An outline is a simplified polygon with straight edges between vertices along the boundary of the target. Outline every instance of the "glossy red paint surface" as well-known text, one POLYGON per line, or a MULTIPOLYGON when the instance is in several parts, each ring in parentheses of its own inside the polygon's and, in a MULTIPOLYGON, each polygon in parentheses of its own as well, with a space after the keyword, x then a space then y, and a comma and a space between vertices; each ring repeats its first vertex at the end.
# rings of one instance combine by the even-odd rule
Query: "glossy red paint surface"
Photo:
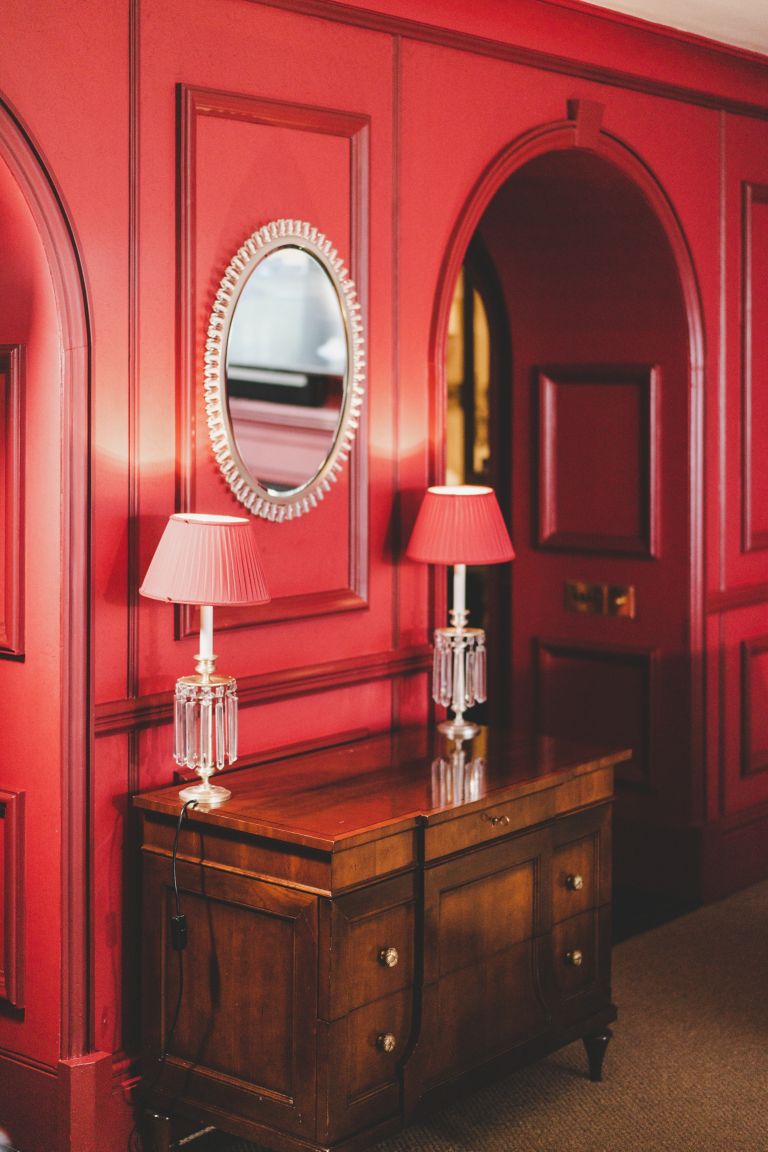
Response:
MULTIPOLYGON (((3 13, 0 97, 20 119, 44 178, 52 181, 83 269, 90 363, 91 666, 92 755, 74 764, 62 753, 56 707, 29 710, 32 690, 56 701, 66 678, 60 649, 62 566, 69 572, 58 483, 62 424, 58 387, 62 331, 37 231, 12 179, 0 168, 3 324, 0 343, 27 342, 25 663, 0 662, 4 714, 0 790, 26 792, 24 1015, 0 1011, 0 1122, 9 1117, 19 1146, 41 1152, 87 1136, 58 1115, 59 1102, 106 1093, 103 1074, 73 1066, 57 1077, 58 1059, 102 1050, 115 1055, 115 1094, 93 1147, 118 1147, 131 1122, 119 1086, 134 1073, 138 954, 134 830, 127 818, 128 794, 172 780, 169 694, 176 676, 192 667, 195 638, 174 639, 174 611, 137 600, 138 583, 168 515, 184 500, 215 512, 239 511, 211 461, 201 403, 201 350, 213 293, 234 250, 257 226, 282 215, 308 220, 328 231, 360 289, 367 321, 368 393, 356 462, 320 510, 288 526, 256 525, 279 615, 224 619, 215 640, 221 666, 242 682, 242 756, 422 720, 428 712, 429 625, 444 618, 443 597, 425 567, 401 558, 425 485, 441 477, 443 408, 439 309, 480 215, 476 192, 498 158, 568 120, 568 100, 602 104, 602 131, 658 185, 693 273, 682 295, 700 305, 701 329, 674 370, 681 381, 661 423, 661 457, 676 456, 659 526, 665 562, 670 552, 669 597, 657 596, 659 644, 677 646, 691 694, 686 761, 664 794, 671 839, 689 844, 705 823, 711 892, 738 854, 738 878, 768 873, 768 860, 754 831, 768 795, 768 772, 763 771, 768 553, 758 538, 768 520, 768 497, 759 464, 768 448, 768 419, 759 399, 766 377, 765 298, 768 64, 562 2, 471 3, 435 4, 425 0, 356 3, 163 0, 159 3, 24 0, 3 13), (190 92, 225 95, 229 113, 188 117, 190 92), (80 853, 88 884, 83 894, 70 864, 80 853), (64 828, 76 828, 78 853, 61 844, 64 828), (759 546, 743 548, 745 516, 759 546), (704 414, 680 399, 699 390, 704 414), (83 825, 68 822, 82 796, 83 825), (196 152, 184 150, 193 123, 196 152)), ((656 277, 635 286, 664 295, 665 327, 678 325, 679 296, 660 256, 656 277)), ((635 307, 630 280, 614 302, 612 360, 630 357, 622 316, 635 307)), ((574 640, 569 622, 552 624, 553 640, 574 640)))

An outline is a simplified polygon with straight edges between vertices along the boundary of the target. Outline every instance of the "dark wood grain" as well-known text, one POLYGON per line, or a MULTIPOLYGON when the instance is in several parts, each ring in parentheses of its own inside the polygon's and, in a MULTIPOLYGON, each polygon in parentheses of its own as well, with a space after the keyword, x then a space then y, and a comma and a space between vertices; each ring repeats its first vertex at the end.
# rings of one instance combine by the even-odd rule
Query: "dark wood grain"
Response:
POLYGON ((327 750, 314 750, 227 774, 233 799, 213 810, 190 809, 177 841, 179 897, 189 930, 189 947, 179 955, 171 946, 170 921, 176 910, 170 871, 180 805, 176 786, 134 798, 142 816, 144 869, 144 1040, 148 1075, 145 1102, 215 1126, 280 1152, 354 1152, 394 1131, 425 1103, 484 1074, 518 1064, 580 1036, 599 1035, 616 1016, 610 1001, 610 804, 613 766, 630 755, 543 739, 529 743, 510 734, 482 732, 462 761, 425 729, 384 734, 327 750))

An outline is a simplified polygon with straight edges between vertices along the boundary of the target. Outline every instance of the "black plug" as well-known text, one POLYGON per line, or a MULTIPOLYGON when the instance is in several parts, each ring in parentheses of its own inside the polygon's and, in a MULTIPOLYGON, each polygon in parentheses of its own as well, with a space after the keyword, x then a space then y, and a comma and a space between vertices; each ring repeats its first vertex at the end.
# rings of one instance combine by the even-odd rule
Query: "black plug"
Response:
POLYGON ((179 913, 171 917, 171 942, 173 949, 180 952, 186 948, 188 938, 186 917, 183 913, 179 913))

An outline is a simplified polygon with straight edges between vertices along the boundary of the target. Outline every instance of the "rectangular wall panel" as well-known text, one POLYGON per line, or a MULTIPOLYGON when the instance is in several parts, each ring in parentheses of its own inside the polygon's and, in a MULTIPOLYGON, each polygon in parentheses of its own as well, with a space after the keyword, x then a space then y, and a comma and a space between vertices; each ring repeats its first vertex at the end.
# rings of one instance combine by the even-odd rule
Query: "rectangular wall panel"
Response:
POLYGON ((24 793, 0 789, 0 998, 19 1010, 23 1005, 23 936, 24 902, 23 882, 24 872, 24 841, 23 808, 24 793))
MULTIPOLYGON (((368 117, 352 113, 276 102, 238 94, 194 88, 179 89, 179 132, 182 143, 179 172, 179 302, 180 389, 178 462, 181 507, 249 515, 231 494, 215 463, 208 435, 201 383, 205 338, 215 293, 229 261, 252 233, 277 219, 305 220, 329 238, 349 271, 363 302, 367 296, 368 232, 368 117)), ((327 499, 306 516, 258 531, 268 570, 280 576, 270 604, 252 608, 224 609, 217 612, 217 629, 365 608, 368 583, 368 515, 365 429, 327 499), (306 566, 295 561, 298 554, 314 556, 310 584, 306 566)), ((190 610, 181 610, 181 636, 196 630, 190 610)))
POLYGON ((540 369, 538 379, 538 448, 539 452, 538 543, 543 548, 651 556, 656 552, 656 417, 657 369, 645 365, 598 366, 579 365, 540 369))
POLYGON ((741 703, 742 719, 741 776, 753 776, 759 773, 768 773, 768 635, 741 642, 741 703))
POLYGON ((617 767, 617 780, 644 787, 650 787, 650 749, 652 708, 654 684, 654 653, 650 650, 582 644, 553 640, 539 640, 536 652, 536 677, 538 729, 542 733, 583 742, 633 750, 632 760, 617 767))
POLYGON ((768 548, 768 471, 765 466, 768 449, 768 352, 765 345, 768 332, 768 186, 744 183, 742 197, 742 339, 743 455, 743 548, 745 552, 768 548))
POLYGON ((23 514, 24 501, 23 445, 24 439, 23 416, 22 349, 20 345, 0 345, 0 480, 0 605, 0 656, 20 657, 23 653, 24 597, 23 562, 24 555, 23 514))

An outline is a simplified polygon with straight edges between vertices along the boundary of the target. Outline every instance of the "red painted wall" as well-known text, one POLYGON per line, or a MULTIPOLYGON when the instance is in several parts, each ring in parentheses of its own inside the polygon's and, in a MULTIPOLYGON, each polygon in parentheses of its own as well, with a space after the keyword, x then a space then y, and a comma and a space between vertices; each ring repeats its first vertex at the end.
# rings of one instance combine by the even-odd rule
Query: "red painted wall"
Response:
MULTIPOLYGON (((201 403, 201 349, 214 290, 234 250, 255 228, 280 215, 306 219, 331 235, 361 292, 366 319, 369 368, 365 423, 352 467, 321 509, 292 525, 256 525, 275 601, 268 608, 221 620, 215 643, 221 665, 241 682, 242 757, 427 715, 429 574, 400 557, 420 493, 439 465, 441 436, 439 309, 461 256, 463 214, 483 174, 512 142, 568 119, 568 100, 591 99, 605 105, 603 128, 644 165, 663 190, 690 254, 703 315, 706 358, 692 373, 703 390, 707 425, 691 428, 695 514, 704 511, 689 624, 696 686, 707 685, 692 704, 702 737, 690 743, 697 796, 689 846, 713 893, 717 874, 734 884, 768 872, 760 832, 768 791, 758 715, 765 702, 762 613, 768 596, 768 556, 759 536, 768 511, 758 466, 768 444, 765 412, 753 402, 765 377, 763 328, 768 136, 765 62, 547 0, 503 3, 441 5, 442 28, 428 0, 353 3, 162 0, 158 3, 24 0, 5 13, 0 69, 5 114, 21 127, 81 266, 88 333, 91 456, 90 682, 91 730, 79 763, 60 753, 49 710, 5 709, 0 788, 26 791, 26 836, 21 885, 26 909, 24 1013, 0 1006, 0 1118, 25 1150, 113 1148, 128 1134, 125 1090, 135 1072, 137 980, 136 852, 128 796, 171 778, 169 692, 178 673, 190 667, 196 641, 170 607, 138 600, 137 586, 168 514, 178 506, 238 511, 211 461, 201 403), (91 1133, 72 1135, 74 1109, 108 1094, 91 1133), (82 1019, 65 1024, 72 985, 83 989, 82 1019), (58 908, 85 944, 63 950, 58 908), (747 489, 756 545, 745 550, 741 526, 747 489), (82 861, 88 889, 73 898, 71 861, 82 861), (72 819, 73 798, 83 797, 83 825, 71 844, 72 819), (747 314, 754 324, 748 347, 740 340, 747 314), (98 1052, 114 1067, 110 1088, 98 1052)), ((65 413, 41 405, 31 382, 26 418, 26 663, 0 662, 1 683, 12 693, 40 666, 50 693, 67 680, 55 638, 68 545, 53 476, 59 418, 64 452, 74 438, 65 413)), ((20 299, 46 278, 34 235, 20 222, 13 284, 20 299)), ((40 357, 63 354, 50 297, 39 343, 40 357)), ((15 222, 27 219, 12 183, 0 188, 15 222)))

